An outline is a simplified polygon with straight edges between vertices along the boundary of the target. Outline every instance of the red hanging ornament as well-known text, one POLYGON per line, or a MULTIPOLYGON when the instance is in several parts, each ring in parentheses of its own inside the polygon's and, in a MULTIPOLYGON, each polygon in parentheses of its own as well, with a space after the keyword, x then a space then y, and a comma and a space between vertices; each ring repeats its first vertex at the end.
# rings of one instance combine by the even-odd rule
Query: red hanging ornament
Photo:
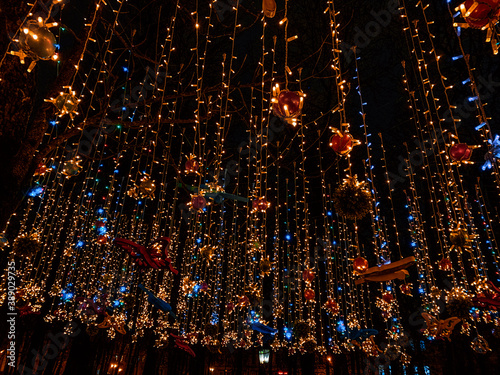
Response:
POLYGON ((263 197, 253 200, 252 205, 252 210, 255 211, 265 212, 270 206, 270 203, 264 198, 266 197, 263 197))
POLYGON ((453 266, 452 267, 452 263, 448 258, 444 258, 439 262, 438 266, 441 271, 445 271, 448 272, 452 270, 453 266))
POLYGON ((337 129, 333 129, 334 133, 331 137, 329 142, 329 146, 338 154, 342 155, 346 155, 350 153, 354 146, 355 146, 361 143, 354 139, 350 133, 346 132, 342 132, 337 129))
POLYGON ((368 268, 368 262, 365 258, 361 257, 356 257, 358 258, 354 259, 353 266, 355 272, 361 273, 365 272, 368 268))
POLYGON ((309 284, 314 280, 315 274, 311 269, 307 268, 308 269, 304 270, 302 276, 304 281, 308 284, 309 284))
POLYGON ((449 150, 449 154, 452 160, 456 162, 460 162, 467 161, 469 160, 472 154, 472 148, 468 146, 469 145, 462 143, 458 143, 460 144, 453 144, 450 148, 449 150))
POLYGON ((129 253, 136 264, 141 267, 150 267, 156 269, 162 269, 168 266, 171 272, 178 275, 178 271, 173 268, 172 261, 168 254, 168 250, 170 243, 170 239, 167 237, 160 237, 152 242, 150 245, 146 247, 124 238, 115 238, 113 243, 129 253))
POLYGON ((384 302, 388 303, 392 303, 392 302, 394 299, 394 297, 392 293, 390 292, 386 292, 382 294, 382 298, 384 302))
POLYGON ((207 292, 209 288, 208 284, 206 282, 202 282, 200 285, 200 291, 205 292, 207 292))
POLYGON ((191 155, 185 163, 185 172, 189 174, 194 174, 198 173, 200 165, 198 161, 194 159, 193 155, 192 157, 191 155))
POLYGON ((400 287, 400 292, 408 296, 412 296, 412 290, 411 292, 412 284, 402 284, 400 287))
POLYGON ((315 293, 313 289, 312 289, 309 288, 304 290, 304 297, 307 302, 310 302, 314 300, 315 298, 315 293))
POLYGON ((459 8, 463 17, 469 26, 472 28, 482 29, 490 25, 495 25, 500 19, 500 0, 467 0, 461 4, 459 8))
POLYGON ((238 302, 237 306, 241 308, 245 308, 249 306, 250 306, 250 299, 245 295, 243 295, 238 297, 238 302))
POLYGON ((207 202, 205 198, 203 196, 199 195, 193 195, 191 200, 191 204, 194 209, 199 210, 203 210, 206 206, 207 202))
POLYGON ((47 166, 42 163, 43 164, 39 164, 37 168, 35 169, 34 176, 42 176, 47 172, 48 168, 47 166))
POLYGON ((329 298, 326 303, 325 302, 324 308, 328 310, 333 314, 335 315, 339 313, 340 309, 340 308, 337 302, 334 300, 330 298, 329 298))
POLYGON ((467 0, 454 10, 460 11, 461 15, 466 22, 467 23, 453 23, 454 27, 468 28, 468 27, 476 29, 487 30, 486 42, 491 44, 494 55, 498 54, 499 46, 498 39, 498 33, 496 29, 496 25, 500 19, 500 0, 467 0))
POLYGON ((98 228, 101 227, 105 227, 106 223, 104 220, 98 220, 95 222, 95 226, 98 228))
POLYGON ((303 103, 303 98, 306 95, 301 92, 295 92, 286 90, 280 91, 278 83, 273 89, 273 96, 272 100, 273 106, 273 113, 288 123, 294 126, 297 124, 297 119, 301 115, 303 103))

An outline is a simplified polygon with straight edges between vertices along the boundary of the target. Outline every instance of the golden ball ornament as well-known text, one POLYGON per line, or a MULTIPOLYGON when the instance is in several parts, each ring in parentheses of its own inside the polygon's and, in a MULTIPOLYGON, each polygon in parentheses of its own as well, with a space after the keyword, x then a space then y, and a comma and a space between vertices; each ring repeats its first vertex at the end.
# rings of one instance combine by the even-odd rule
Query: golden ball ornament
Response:
POLYGON ((343 181, 345 182, 337 188, 332 196, 333 205, 338 214, 350 220, 358 220, 363 218, 371 211, 372 203, 372 197, 370 192, 364 186, 364 182, 358 182, 355 177, 350 177, 343 181))
POLYGON ((46 27, 33 20, 29 20, 22 26, 19 38, 19 45, 29 56, 35 59, 48 60, 53 58, 56 52, 56 46, 57 42, 53 33, 46 27))

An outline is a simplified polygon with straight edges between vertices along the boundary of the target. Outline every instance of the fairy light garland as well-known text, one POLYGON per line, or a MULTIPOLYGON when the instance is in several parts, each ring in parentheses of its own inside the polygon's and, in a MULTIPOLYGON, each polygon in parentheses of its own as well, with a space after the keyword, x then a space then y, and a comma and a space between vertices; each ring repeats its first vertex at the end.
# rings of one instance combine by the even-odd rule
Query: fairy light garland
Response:
POLYGON ((498 273, 500 270, 500 256, 498 253, 498 249, 499 249, 495 234, 492 228, 493 222, 490 218, 490 214, 487 209, 485 203, 482 190, 479 183, 475 185, 477 201, 477 205, 485 232, 487 233, 487 241, 486 239, 487 246, 491 253, 493 260, 493 264, 498 273))
MULTIPOLYGON (((476 111, 477 125, 474 130, 479 131, 484 144, 488 148, 488 141, 493 140, 493 134, 489 123, 489 119, 487 116, 484 108, 486 104, 483 104, 473 71, 474 69, 470 66, 469 56, 465 51, 463 46, 461 34, 461 27, 454 22, 452 26, 456 27, 455 33, 457 37, 458 43, 461 53, 460 57, 463 57, 468 73, 468 78, 462 82, 467 83, 471 90, 472 95, 468 101, 474 103, 476 111)), ((492 165, 494 177, 497 183, 497 188, 500 193, 500 170, 496 162, 492 165)), ((461 13, 455 14, 453 13, 449 3, 447 3, 448 10, 451 20, 461 13)))
MULTIPOLYGON (((444 92, 446 99, 447 104, 452 118, 455 131, 456 138, 458 143, 460 143, 457 132, 456 127, 456 121, 453 116, 451 109, 451 106, 448 95, 448 90, 454 86, 447 87, 444 83, 445 78, 441 72, 439 61, 441 57, 436 54, 435 47, 432 38, 429 38, 435 58, 441 80, 442 85, 444 88, 444 92)), ((455 194, 459 196, 463 194, 459 193, 461 192, 466 196, 467 194, 463 187, 462 182, 463 179, 459 169, 457 166, 455 174, 456 173, 458 177, 455 181, 457 183, 453 185, 455 188, 455 194), (460 187, 460 192, 458 190, 460 187)), ((429 21, 428 20, 425 10, 428 6, 428 5, 424 7, 423 3, 420 1, 420 6, 422 11, 427 29, 429 35, 432 35, 428 25, 434 23, 429 21)), ((465 216, 469 218, 468 222, 468 226, 471 230, 472 236, 475 236, 475 231, 473 218, 469 215, 465 216)), ((466 211, 468 206, 466 199, 463 203, 460 208, 460 211, 466 211)), ((477 270, 478 266, 475 261, 477 257, 471 257, 473 264, 474 271, 477 270)), ((450 174, 453 175, 453 173, 450 167, 450 174)), ((480 251, 478 255, 481 260, 481 255, 480 251)), ((465 218, 461 218, 458 220, 462 220, 465 218)))
MULTIPOLYGON (((266 129, 273 121, 267 97, 275 83, 276 37, 270 52, 266 19, 262 20, 262 57, 259 64, 261 90, 250 88, 249 112, 244 121, 248 123, 249 157, 239 152, 236 172, 230 182, 223 166, 227 150, 226 137, 235 126, 232 88, 235 40, 238 36, 238 2, 231 37, 231 52, 222 59, 220 85, 209 88, 217 97, 205 97, 205 64, 212 51, 209 47, 214 1, 209 4, 207 23, 201 17, 207 9, 197 3, 193 15, 196 35, 196 59, 192 67, 194 93, 184 92, 182 86, 189 78, 181 65, 176 83, 168 71, 174 44, 175 17, 180 6, 177 2, 154 74, 153 99, 139 107, 147 80, 140 84, 141 94, 129 119, 131 124, 114 138, 102 130, 113 121, 102 119, 83 173, 71 180, 83 181, 80 185, 54 174, 40 180, 47 188, 39 203, 28 202, 21 220, 22 231, 38 230, 45 245, 33 265, 23 261, 26 273, 22 277, 26 289, 40 296, 46 286, 42 276, 50 271, 60 247, 65 249, 51 293, 53 315, 48 315, 47 320, 77 321, 96 326, 96 320, 60 298, 62 288, 70 295, 70 286, 80 284, 85 297, 96 298, 106 290, 111 294, 105 303, 112 303, 119 299, 117 290, 123 286, 138 305, 127 315, 117 310, 115 324, 105 329, 109 337, 116 337, 121 323, 133 332, 133 342, 149 331, 155 333, 157 346, 165 345, 173 328, 192 342, 214 347, 231 344, 243 348, 263 346, 263 335, 252 331, 248 323, 255 321, 264 322, 264 308, 259 302, 238 306, 240 297, 250 294, 250 285, 264 293, 264 279, 271 282, 273 314, 265 323, 279 330, 272 345, 273 350, 288 349, 290 353, 309 350, 340 352, 340 342, 347 352, 371 346, 365 341, 357 346, 349 336, 349 330, 373 328, 373 303, 379 294, 394 297, 385 307, 386 332, 390 345, 396 345, 401 334, 401 298, 394 281, 379 284, 376 298, 368 285, 356 287, 352 260, 359 256, 377 254, 377 264, 401 252, 400 236, 384 147, 380 134, 388 198, 384 198, 375 176, 372 140, 367 127, 356 57, 355 68, 367 153, 363 168, 374 197, 372 220, 373 242, 364 248, 357 235, 364 229, 365 222, 348 220, 335 214, 331 200, 333 189, 327 182, 327 173, 332 174, 336 186, 346 175, 351 176, 354 169, 349 155, 332 162, 327 153, 323 154, 321 140, 327 127, 317 121, 338 111, 342 130, 348 130, 345 87, 351 87, 341 75, 339 26, 333 1, 327 1, 332 41, 332 67, 337 88, 338 103, 332 110, 301 126, 290 139, 277 143, 276 152, 269 150, 266 129), (175 309, 180 318, 174 324, 166 313, 158 315, 138 286, 140 282, 168 303, 175 296, 173 275, 167 270, 140 270, 126 253, 107 244, 96 243, 95 221, 105 218, 108 237, 123 236, 145 245, 157 237, 167 235, 172 239, 169 254, 180 270, 181 289, 175 309), (230 192, 249 199, 264 197, 275 203, 271 209, 253 212, 247 203, 226 198, 219 203, 212 199, 204 210, 186 209, 180 202, 183 191, 193 193, 188 182, 201 194, 203 184, 220 193, 230 192), (155 198, 133 200, 125 194, 139 182, 144 171, 156 185, 155 198), (309 188, 315 170, 319 170, 322 208, 320 217, 316 222, 308 210, 312 203, 309 188), (181 127, 184 96, 193 96, 189 103, 196 105, 194 126, 181 127), (186 149, 204 163, 198 175, 183 174, 186 149), (305 136, 310 124, 319 125, 317 141, 311 142, 305 136), (264 276, 259 264, 269 256, 273 275, 264 276), (318 168, 310 168, 309 150, 316 148, 319 156, 318 168), (311 330, 306 337, 295 337, 300 322, 305 322, 311 330), (287 165, 287 155, 300 141, 300 155, 287 165), (109 140, 127 148, 123 153, 111 155, 109 140), (317 275, 308 283, 303 277, 303 267, 312 268, 317 275), (338 303, 339 313, 326 311, 325 304, 331 299, 338 303), (205 246, 214 248, 212 259, 207 261, 201 254, 205 246), (304 290, 315 292, 314 303, 306 301, 304 290), (394 214, 382 218, 384 204, 394 214), (164 70, 167 77, 162 88, 158 79, 164 70), (139 116, 145 117, 136 128, 133 124, 139 116), (100 205, 105 213, 99 218, 96 210, 100 205), (321 246, 314 246, 313 238, 321 239, 321 246), (175 95, 165 95, 172 85, 175 95), (210 324, 218 326, 215 334, 210 324), (325 162, 334 166, 324 169, 325 162), (67 229, 65 238, 60 229, 67 229)), ((485 276, 489 260, 483 250, 491 251, 497 269, 496 241, 488 211, 475 201, 471 205, 461 183, 461 171, 451 163, 440 145, 436 156, 425 156, 422 170, 409 166, 408 220, 417 264, 419 293, 427 311, 438 314, 437 300, 430 294, 436 286, 435 254, 426 239, 436 237, 441 258, 451 251, 449 236, 457 223, 466 224, 471 240, 471 255, 457 253, 453 260, 459 266, 452 272, 454 285, 468 290, 473 286, 467 278, 485 276), (425 223, 422 198, 428 198, 435 220, 425 223), (487 245, 474 238, 477 233, 487 237, 487 245), (476 225, 478 216, 487 224, 476 225)), ((419 4, 426 23, 426 37, 409 18, 406 32, 409 44, 416 46, 411 56, 416 82, 424 88, 413 96, 405 67, 404 84, 417 139, 436 138, 441 131, 440 106, 427 64, 438 57, 434 51, 424 51, 431 24, 424 4, 419 4), (437 118, 439 122, 422 129, 418 120, 426 119, 432 122, 437 118)), ((81 94, 90 104, 83 112, 87 122, 104 74, 112 66, 110 58, 88 63, 88 74, 79 73, 73 84, 83 81, 81 94)), ((292 70, 288 66, 288 5, 286 1, 285 17, 285 79, 287 89, 292 70)), ((65 161, 64 147, 60 146, 49 158, 61 173, 65 161)), ((114 32, 114 27, 105 32, 104 57, 114 32)), ((445 84, 446 79, 441 75, 448 108, 452 109, 445 84)), ((477 201, 484 202, 480 188, 476 187, 477 201)), ((298 86, 302 89, 302 74, 298 66, 298 86)), ((57 136, 57 129, 53 128, 47 137, 57 136)), ((125 61, 130 68, 132 55, 125 61)), ((71 128, 77 120, 68 119, 71 128)))

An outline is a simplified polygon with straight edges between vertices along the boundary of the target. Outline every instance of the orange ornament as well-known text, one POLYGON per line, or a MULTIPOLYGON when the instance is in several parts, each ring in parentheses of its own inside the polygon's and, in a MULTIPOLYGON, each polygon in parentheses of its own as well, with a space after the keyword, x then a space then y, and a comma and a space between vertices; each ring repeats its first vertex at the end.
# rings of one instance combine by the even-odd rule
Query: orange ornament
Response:
POLYGON ((48 170, 47 166, 43 164, 39 164, 34 173, 35 176, 43 176, 47 171, 48 170))
POLYGON ((106 244, 108 240, 108 237, 105 235, 99 235, 97 238, 97 242, 100 244, 106 244))
POLYGON ((361 273, 365 272, 368 268, 368 262, 365 258, 361 257, 356 257, 358 258, 354 259, 353 266, 355 272, 361 273))
POLYGON ((340 308, 336 301, 330 298, 329 298, 326 303, 325 302, 324 308, 328 310, 333 314, 338 314, 340 308))
POLYGON ((314 290, 308 288, 304 290, 304 297, 307 302, 310 302, 314 300, 315 298, 315 294, 314 290))
POLYGON ((309 284, 310 283, 314 280, 315 274, 311 269, 307 268, 308 269, 304 270, 302 276, 304 281, 309 284))
POLYGON ((452 263, 448 258, 444 258, 439 262, 438 266, 441 271, 445 271, 448 272, 452 270, 452 263))
POLYGON ((394 299, 394 298, 393 294, 389 292, 386 292, 382 294, 382 299, 387 303, 391 303, 394 299))
POLYGON ((270 205, 270 203, 266 201, 265 197, 255 199, 252 203, 252 207, 253 211, 256 211, 265 212, 270 205))
POLYGON ((413 286, 410 284, 402 284, 400 287, 400 291, 404 294, 410 296, 412 296, 411 287, 413 286))

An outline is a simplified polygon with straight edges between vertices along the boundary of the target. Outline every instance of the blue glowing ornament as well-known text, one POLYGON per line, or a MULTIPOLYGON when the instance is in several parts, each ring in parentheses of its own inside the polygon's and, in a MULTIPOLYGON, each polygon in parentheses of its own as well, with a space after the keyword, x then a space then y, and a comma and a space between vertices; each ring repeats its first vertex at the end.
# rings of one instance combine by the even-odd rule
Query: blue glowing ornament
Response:
POLYGON ((33 198, 38 197, 40 197, 43 193, 45 189, 45 187, 44 186, 36 185, 30 189, 27 194, 28 194, 28 196, 33 198))
POLYGON ((75 295, 73 286, 72 284, 68 284, 66 288, 62 289, 61 292, 60 296, 62 301, 65 303, 71 301, 75 295))
POLYGON ((494 163, 499 159, 500 159, 500 136, 495 134, 495 138, 492 140, 488 140, 488 143, 491 145, 488 151, 484 156, 485 162, 482 167, 482 170, 490 169, 492 168, 494 163))
POLYGON ((196 298, 197 297, 199 292, 201 288, 201 285, 200 284, 195 284, 197 285, 194 285, 193 290, 193 294, 196 298))
POLYGON ((219 323, 219 317, 218 313, 214 311, 212 314, 212 316, 210 322, 211 324, 216 325, 219 323))
POLYGON ((346 327, 344 321, 340 320, 337 322, 337 326, 336 329, 338 333, 344 334, 346 331, 346 327))

